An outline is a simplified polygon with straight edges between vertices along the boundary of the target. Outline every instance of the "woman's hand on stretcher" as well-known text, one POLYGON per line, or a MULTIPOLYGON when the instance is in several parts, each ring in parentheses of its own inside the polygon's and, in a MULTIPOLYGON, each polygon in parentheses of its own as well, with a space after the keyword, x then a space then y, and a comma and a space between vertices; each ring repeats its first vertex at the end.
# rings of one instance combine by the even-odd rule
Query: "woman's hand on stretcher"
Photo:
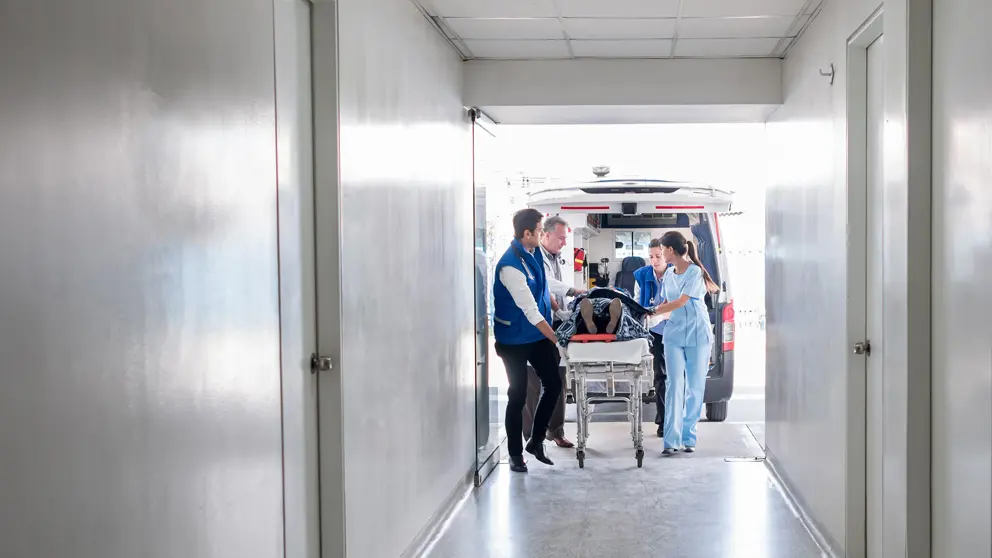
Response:
POLYGON ((655 307, 649 308, 649 314, 653 316, 661 316, 663 320, 669 320, 671 311, 667 312, 659 313, 658 310, 668 302, 664 301, 661 304, 655 307))

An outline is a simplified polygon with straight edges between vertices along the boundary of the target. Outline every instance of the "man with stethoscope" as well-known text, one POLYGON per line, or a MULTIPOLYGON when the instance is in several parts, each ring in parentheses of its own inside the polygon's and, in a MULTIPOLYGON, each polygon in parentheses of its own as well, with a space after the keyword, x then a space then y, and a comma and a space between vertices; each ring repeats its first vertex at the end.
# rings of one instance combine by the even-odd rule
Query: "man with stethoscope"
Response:
MULTIPOLYGON (((567 263, 561 255, 561 251, 567 243, 568 223, 559 216, 551 216, 543 222, 540 244, 548 284, 552 299, 553 319, 552 328, 556 329, 570 314, 566 306, 566 299, 584 293, 584 290, 570 287, 562 281, 562 267, 567 263)), ((548 430, 546 438, 562 448, 571 448, 575 445, 565 437, 564 429, 565 417, 565 399, 563 386, 563 392, 555 408, 548 430)), ((535 371, 530 368, 528 376, 528 391, 523 416, 524 433, 530 433, 536 409, 541 393, 541 383, 535 371)), ((564 387, 564 369, 559 366, 559 371, 564 387)))

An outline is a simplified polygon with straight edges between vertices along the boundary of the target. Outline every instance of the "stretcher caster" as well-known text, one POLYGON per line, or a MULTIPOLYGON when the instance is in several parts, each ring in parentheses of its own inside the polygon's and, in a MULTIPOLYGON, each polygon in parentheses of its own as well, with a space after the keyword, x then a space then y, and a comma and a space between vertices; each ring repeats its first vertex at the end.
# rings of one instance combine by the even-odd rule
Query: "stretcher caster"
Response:
POLYGON ((584 468, 585 452, 582 450, 578 450, 576 454, 579 466, 579 468, 584 468))
POLYGON ((637 467, 641 469, 643 465, 644 451, 643 449, 639 449, 637 450, 636 451, 635 456, 637 463, 637 467))

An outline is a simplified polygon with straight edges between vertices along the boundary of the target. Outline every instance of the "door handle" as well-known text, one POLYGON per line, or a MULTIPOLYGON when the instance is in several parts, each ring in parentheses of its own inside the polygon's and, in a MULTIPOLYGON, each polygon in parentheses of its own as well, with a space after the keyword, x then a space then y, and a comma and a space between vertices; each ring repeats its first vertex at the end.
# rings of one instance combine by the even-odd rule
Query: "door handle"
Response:
POLYGON ((870 356, 871 348, 870 341, 866 341, 864 342, 858 342, 854 344, 853 351, 855 355, 864 356, 870 356))

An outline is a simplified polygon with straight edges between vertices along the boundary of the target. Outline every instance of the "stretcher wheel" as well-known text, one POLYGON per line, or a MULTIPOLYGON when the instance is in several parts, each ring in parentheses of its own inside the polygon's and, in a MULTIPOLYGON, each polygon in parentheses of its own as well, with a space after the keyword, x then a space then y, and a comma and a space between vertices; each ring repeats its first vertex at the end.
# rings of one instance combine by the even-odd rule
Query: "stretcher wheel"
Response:
POLYGON ((635 451, 635 457, 637 461, 637 466, 638 468, 642 468, 643 464, 644 452, 643 448, 635 451))
POLYGON ((576 456, 577 454, 578 463, 580 468, 584 468, 585 452, 582 450, 578 450, 576 456))

